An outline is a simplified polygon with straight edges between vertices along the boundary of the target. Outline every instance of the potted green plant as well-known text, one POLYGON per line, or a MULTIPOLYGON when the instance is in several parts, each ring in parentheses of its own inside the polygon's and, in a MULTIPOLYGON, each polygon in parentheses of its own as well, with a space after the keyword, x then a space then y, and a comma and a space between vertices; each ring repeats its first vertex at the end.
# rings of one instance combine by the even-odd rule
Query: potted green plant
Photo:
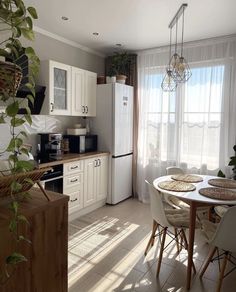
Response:
MULTIPOLYGON (((35 78, 39 69, 39 60, 32 47, 23 48, 22 39, 34 40, 33 24, 33 20, 37 18, 37 14, 35 8, 31 7, 26 7, 22 0, 2 0, 0 3, 0 12, 1 32, 5 37, 1 40, 0 47, 0 56, 2 60, 0 62, 0 101, 5 104, 5 112, 0 113, 0 123, 8 123, 11 139, 8 146, 3 152, 7 153, 8 170, 1 182, 10 181, 9 187, 5 189, 2 185, 0 191, 2 198, 8 191, 11 198, 10 208, 13 215, 9 224, 9 229, 15 241, 15 250, 6 259, 5 263, 0 263, 0 271, 4 271, 0 276, 0 283, 4 284, 11 275, 11 271, 15 271, 12 267, 19 263, 27 260, 24 255, 20 253, 18 248, 19 242, 23 241, 27 242, 27 240, 19 231, 18 225, 27 221, 27 219, 19 213, 20 197, 28 197, 29 193, 23 192, 26 184, 32 185, 33 181, 27 176, 27 172, 33 169, 33 164, 21 158, 21 154, 29 155, 28 149, 24 147, 23 140, 27 135, 25 131, 18 130, 20 126, 26 123, 32 124, 30 108, 23 100, 17 99, 16 95, 22 79, 22 71, 26 65, 23 56, 27 56, 28 75, 23 77, 28 79, 24 84, 31 92, 26 98, 27 101, 33 103, 35 94, 35 78), (25 108, 26 114, 22 115, 18 115, 18 110, 23 107, 25 108), (3 61, 6 57, 10 62, 3 61), (17 179, 20 174, 21 180, 17 179), (17 196, 20 192, 21 196, 17 196)), ((4 175, 3 171, 0 175, 4 175)))
POLYGON ((116 81, 116 71, 113 64, 112 63, 107 73, 106 80, 107 85, 109 83, 115 83, 116 81))
POLYGON ((111 66, 116 74, 116 81, 119 83, 125 84, 129 71, 131 63, 131 59, 129 54, 127 52, 123 52, 121 53, 117 53, 113 56, 112 57, 112 64, 111 66))
MULTIPOLYGON (((236 155, 234 155, 235 156, 231 156, 230 158, 230 162, 229 160, 228 166, 233 166, 232 170, 233 172, 232 178, 235 180, 236 180, 236 155)), ((224 173, 220 170, 219 171, 217 175, 220 177, 226 177, 224 173)), ((233 149, 235 153, 236 154, 236 144, 235 146, 234 144, 233 149)))

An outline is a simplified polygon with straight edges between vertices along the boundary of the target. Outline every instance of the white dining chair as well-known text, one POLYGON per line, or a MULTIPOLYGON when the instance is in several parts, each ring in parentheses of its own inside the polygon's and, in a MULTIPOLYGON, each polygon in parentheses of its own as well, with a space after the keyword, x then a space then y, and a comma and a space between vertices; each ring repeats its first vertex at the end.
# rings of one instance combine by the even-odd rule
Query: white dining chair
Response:
MULTIPOLYGON (((152 232, 145 251, 145 255, 146 255, 150 247, 154 245, 154 240, 158 235, 161 239, 161 246, 159 254, 157 269, 156 275, 158 276, 160 271, 163 254, 165 247, 165 243, 166 235, 171 235, 172 240, 176 240, 178 247, 178 238, 180 235, 183 237, 185 249, 188 249, 188 244, 185 233, 185 229, 189 228, 189 211, 181 209, 164 209, 163 201, 162 201, 160 192, 154 188, 154 186, 147 181, 144 181, 147 183, 150 196, 150 205, 151 213, 153 220, 153 225, 152 232), (168 228, 174 228, 176 234, 173 234, 168 228), (156 233, 158 227, 159 227, 159 231, 156 233)), ((199 222, 197 219, 196 224, 196 228, 201 227, 199 222)), ((193 269, 195 273, 196 271, 195 266, 193 262, 193 269)))
POLYGON ((180 167, 172 166, 171 167, 167 167, 166 170, 167 175, 184 174, 183 168, 182 170, 180 167))
POLYGON ((229 207, 225 205, 221 205, 219 206, 215 206, 214 209, 215 212, 221 219, 227 211, 229 207))
MULTIPOLYGON (((188 204, 182 200, 174 196, 163 194, 164 198, 166 202, 167 203, 174 208, 179 209, 191 210, 190 209, 190 208, 189 204, 188 204)), ((184 174, 184 173, 183 169, 173 166, 175 167, 167 167, 166 170, 167 175, 173 175, 184 174)), ((203 217, 209 212, 209 208, 207 207, 198 207, 197 211, 197 215, 199 219, 203 217)))
MULTIPOLYGON (((165 194, 163 194, 164 198, 166 202, 167 203, 174 208, 179 209, 188 209, 189 211, 189 205, 183 201, 178 198, 177 197, 165 194)), ((166 173, 167 175, 171 175, 184 174, 184 172, 181 168, 173 166, 174 167, 167 167, 166 169, 166 173)))
POLYGON ((235 228, 236 216, 236 206, 229 208, 222 218, 219 224, 215 224, 207 220, 202 220, 202 227, 205 235, 209 244, 213 246, 213 249, 211 250, 200 274, 200 278, 202 278, 210 262, 221 259, 223 255, 223 261, 220 272, 217 285, 217 292, 221 292, 222 282, 224 277, 235 269, 232 269, 225 275, 226 266, 228 261, 235 265, 236 265, 236 258, 231 254, 236 252, 236 232, 234 232, 235 228), (217 255, 215 258, 214 256, 217 251, 217 255), (219 254, 219 250, 221 250, 221 254, 219 254))

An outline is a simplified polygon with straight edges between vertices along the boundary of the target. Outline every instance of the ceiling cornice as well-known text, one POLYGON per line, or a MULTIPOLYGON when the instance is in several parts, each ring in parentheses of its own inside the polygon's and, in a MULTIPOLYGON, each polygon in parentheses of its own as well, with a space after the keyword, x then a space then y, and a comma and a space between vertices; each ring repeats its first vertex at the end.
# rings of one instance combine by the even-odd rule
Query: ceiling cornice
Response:
POLYGON ((46 36, 50 37, 51 38, 59 41, 69 45, 80 49, 84 51, 98 56, 104 58, 106 57, 106 55, 102 53, 95 50, 89 48, 78 43, 65 38, 58 35, 50 32, 46 30, 36 26, 34 26, 34 31, 46 36))
MULTIPOLYGON (((232 35, 228 35, 210 38, 193 41, 185 42, 184 45, 184 49, 189 48, 205 45, 210 45, 215 43, 219 43, 227 41, 235 41, 236 39, 236 34, 230 34, 232 35)), ((169 52, 169 45, 165 45, 165 46, 156 47, 148 49, 140 50, 139 50, 135 52, 137 55, 143 55, 147 54, 165 52, 169 52)))

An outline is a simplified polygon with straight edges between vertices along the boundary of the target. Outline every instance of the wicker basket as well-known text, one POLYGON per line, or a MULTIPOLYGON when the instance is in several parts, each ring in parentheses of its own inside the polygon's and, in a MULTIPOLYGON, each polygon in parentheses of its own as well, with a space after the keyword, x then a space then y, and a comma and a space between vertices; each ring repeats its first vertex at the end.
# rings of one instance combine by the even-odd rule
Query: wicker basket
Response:
POLYGON ((22 78, 22 72, 21 68, 17 65, 13 63, 9 62, 0 61, 0 95, 7 96, 15 96, 16 93, 20 85, 22 78))
POLYGON ((50 168, 41 168, 43 169, 39 169, 27 172, 21 173, 14 175, 0 176, 0 198, 5 197, 11 195, 11 185, 13 181, 17 181, 16 182, 21 184, 22 186, 21 190, 17 193, 13 193, 14 195, 29 191, 33 186, 32 183, 26 181, 29 179, 33 181, 34 183, 38 183, 43 175, 46 171, 50 170, 50 168))

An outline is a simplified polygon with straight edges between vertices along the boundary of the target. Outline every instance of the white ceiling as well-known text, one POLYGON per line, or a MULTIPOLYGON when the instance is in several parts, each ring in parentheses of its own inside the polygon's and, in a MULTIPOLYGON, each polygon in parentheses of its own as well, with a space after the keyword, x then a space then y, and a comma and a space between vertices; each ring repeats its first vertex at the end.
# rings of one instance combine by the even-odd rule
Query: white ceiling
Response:
POLYGON ((97 51, 105 53, 114 52, 116 43, 121 43, 123 49, 134 51, 161 46, 168 44, 169 38, 169 34, 168 25, 182 3, 189 3, 185 13, 185 41, 190 41, 232 34, 236 33, 236 0, 146 0, 57 0, 25 0, 26 4, 34 6, 38 10, 39 20, 35 21, 35 25, 40 28, 97 51), (64 22, 61 18, 62 16, 66 16, 70 19, 64 22), (92 32, 99 32, 99 36, 93 36, 92 32))

